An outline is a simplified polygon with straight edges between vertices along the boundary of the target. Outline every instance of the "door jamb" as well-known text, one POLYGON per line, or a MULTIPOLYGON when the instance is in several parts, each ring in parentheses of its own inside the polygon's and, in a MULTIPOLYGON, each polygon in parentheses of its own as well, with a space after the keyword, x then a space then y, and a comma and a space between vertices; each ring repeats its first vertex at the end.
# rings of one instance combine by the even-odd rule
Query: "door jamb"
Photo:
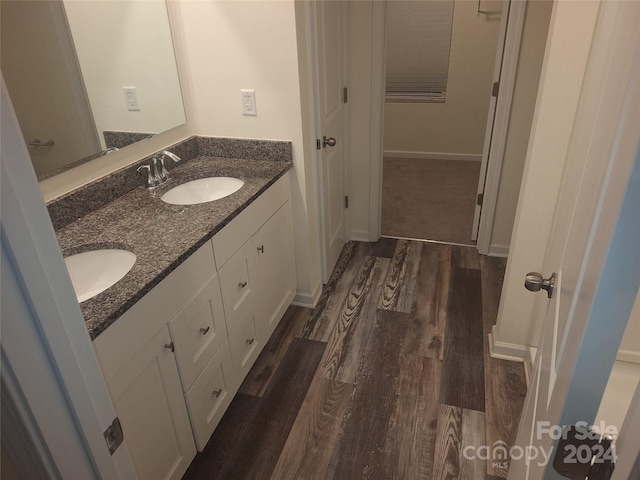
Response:
POLYGON ((370 154, 371 162, 370 166, 369 227, 369 241, 376 241, 381 237, 382 182, 383 152, 385 72, 386 67, 385 36, 385 1, 381 2, 373 2, 373 19, 372 32, 371 83, 370 148, 370 154))
POLYGON ((509 14, 500 74, 500 91, 497 99, 495 115, 493 122, 493 132, 489 141, 491 146, 487 163, 483 192, 483 202, 480 217, 477 240, 477 248, 479 253, 485 255, 490 254, 490 246, 497 201, 499 185, 501 175, 514 90, 526 10, 527 0, 522 1, 510 1, 509 14))

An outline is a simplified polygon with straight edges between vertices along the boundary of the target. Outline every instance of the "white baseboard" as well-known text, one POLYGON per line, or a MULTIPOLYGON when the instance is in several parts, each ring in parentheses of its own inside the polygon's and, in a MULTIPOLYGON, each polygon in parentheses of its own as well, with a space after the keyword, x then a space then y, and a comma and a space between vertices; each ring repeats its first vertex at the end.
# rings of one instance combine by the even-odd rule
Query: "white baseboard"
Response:
POLYGON ((489 249, 488 256, 506 258, 508 257, 509 249, 510 246, 506 244, 490 244, 489 249))
POLYGON ((321 283, 316 286, 313 293, 303 292, 298 291, 290 304, 297 306, 309 308, 315 308, 318 302, 322 292, 323 285, 321 283))
POLYGON ((370 231, 350 230, 349 233, 349 240, 365 242, 371 242, 370 235, 370 231))
POLYGON ((384 150, 384 157, 395 158, 405 158, 434 160, 452 160, 475 161, 482 161, 482 154, 451 153, 449 152, 420 152, 406 151, 384 150))
POLYGON ((631 350, 619 350, 615 360, 621 361, 640 364, 640 352, 631 350))
POLYGON ((495 324, 489 334, 489 348, 491 357, 506 360, 520 362, 525 362, 530 353, 528 347, 524 345, 514 344, 503 342, 495 341, 495 324))

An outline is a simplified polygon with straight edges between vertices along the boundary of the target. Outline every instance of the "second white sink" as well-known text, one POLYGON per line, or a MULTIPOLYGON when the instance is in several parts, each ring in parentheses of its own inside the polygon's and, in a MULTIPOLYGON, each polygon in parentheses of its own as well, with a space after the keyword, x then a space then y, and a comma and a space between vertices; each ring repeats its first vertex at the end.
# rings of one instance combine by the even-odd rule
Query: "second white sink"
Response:
POLYGON ((115 284, 126 275, 136 262, 136 254, 125 250, 117 249, 99 249, 76 254, 65 258, 65 263, 71 279, 78 302, 82 302, 100 293, 115 284))
POLYGON ((240 179, 231 177, 208 177, 191 181, 177 186, 168 191, 161 196, 161 200, 167 203, 177 205, 190 205, 209 202, 223 198, 237 191, 244 185, 244 181, 240 179))

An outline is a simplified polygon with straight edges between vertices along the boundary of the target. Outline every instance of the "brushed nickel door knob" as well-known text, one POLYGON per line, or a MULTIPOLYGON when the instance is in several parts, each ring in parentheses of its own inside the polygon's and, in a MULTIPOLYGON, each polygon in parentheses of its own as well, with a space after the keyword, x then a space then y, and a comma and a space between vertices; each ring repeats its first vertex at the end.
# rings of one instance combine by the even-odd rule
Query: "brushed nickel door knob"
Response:
POLYGON ((529 272, 525 277, 524 285, 527 290, 531 291, 536 292, 542 289, 543 290, 547 291, 547 297, 551 299, 555 285, 556 274, 554 272, 548 279, 544 279, 540 273, 536 272, 529 272))
POLYGON ((326 148, 327 146, 332 147, 336 145, 336 139, 333 137, 329 137, 323 136, 322 143, 323 148, 326 148))

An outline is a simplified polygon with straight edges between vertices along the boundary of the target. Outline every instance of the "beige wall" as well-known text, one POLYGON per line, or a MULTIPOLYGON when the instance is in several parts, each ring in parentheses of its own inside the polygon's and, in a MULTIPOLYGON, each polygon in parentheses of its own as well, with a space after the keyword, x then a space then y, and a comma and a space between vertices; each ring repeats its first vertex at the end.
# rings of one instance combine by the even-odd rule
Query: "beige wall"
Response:
POLYGON ((490 244, 493 250, 505 251, 509 248, 514 221, 533 117, 549 25, 553 3, 551 0, 528 1, 527 4, 511 109, 493 226, 490 244))
POLYGON ((457 0, 455 4, 446 103, 385 103, 385 120, 384 147, 385 151, 419 152, 436 152, 481 155, 482 151, 488 110, 500 19, 490 19, 485 15, 477 15, 477 2, 465 0, 457 0))
POLYGON ((184 0, 174 4, 171 11, 175 19, 174 32, 181 69, 181 83, 185 93, 190 127, 195 134, 209 136, 288 140, 293 142, 292 202, 299 297, 309 298, 321 288, 318 240, 315 236, 317 220, 317 200, 315 191, 306 187, 315 181, 311 165, 306 165, 304 154, 301 91, 299 77, 295 10, 293 1, 254 1, 240 2, 220 1, 198 2, 184 0), (258 116, 243 116, 241 110, 240 89, 255 89, 258 116))

